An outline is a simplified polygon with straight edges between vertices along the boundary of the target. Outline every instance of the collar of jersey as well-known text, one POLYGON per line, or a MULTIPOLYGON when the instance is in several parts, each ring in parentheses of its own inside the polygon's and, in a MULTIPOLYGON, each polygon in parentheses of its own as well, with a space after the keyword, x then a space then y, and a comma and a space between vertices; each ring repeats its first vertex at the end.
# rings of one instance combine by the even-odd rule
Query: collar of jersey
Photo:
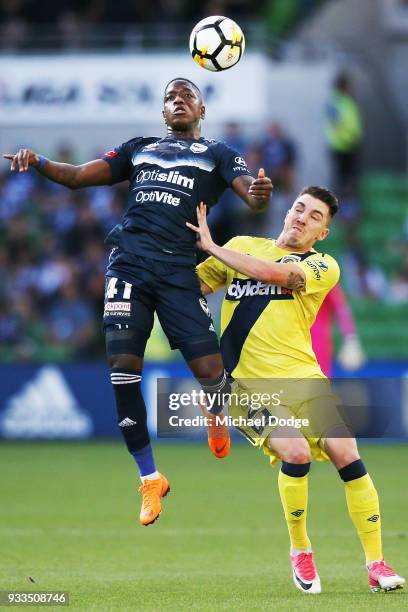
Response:
POLYGON ((174 138, 170 136, 166 136, 163 138, 159 140, 163 140, 180 141, 187 141, 198 142, 203 141, 206 139, 203 137, 198 138, 200 139, 188 138, 174 138))
POLYGON ((300 252, 296 252, 281 248, 276 245, 276 239, 272 239, 274 247, 278 249, 284 253, 288 254, 297 255, 303 255, 308 252, 317 253, 313 248, 309 249, 309 251, 300 252))

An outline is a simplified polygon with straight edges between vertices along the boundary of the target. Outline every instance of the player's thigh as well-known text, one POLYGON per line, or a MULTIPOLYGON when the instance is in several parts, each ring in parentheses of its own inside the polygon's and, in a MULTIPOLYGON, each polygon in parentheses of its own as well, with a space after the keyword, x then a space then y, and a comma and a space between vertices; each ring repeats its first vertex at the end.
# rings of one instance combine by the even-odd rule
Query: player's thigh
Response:
POLYGON ((154 299, 153 294, 146 290, 140 285, 136 285, 114 276, 115 277, 107 277, 106 282, 103 324, 105 335, 107 354, 109 358, 116 355, 133 355, 143 358, 146 345, 154 323, 154 299))
POLYGON ((161 325, 168 339, 172 349, 180 349, 186 361, 190 362, 206 356, 219 353, 219 345, 211 315, 205 298, 201 296, 197 279, 194 270, 187 269, 179 276, 177 284, 169 284, 163 283, 156 291, 156 310, 161 325))
MULTIPOLYGON (((341 412, 340 399, 333 393, 312 396, 294 405, 294 410, 296 417, 302 421, 302 431, 306 438, 323 440, 329 437, 350 437, 350 433, 347 425, 341 412)), ((313 380, 311 382, 319 386, 325 384, 327 381, 313 380)))
POLYGON ((247 386, 241 381, 233 381, 231 399, 229 407, 229 414, 238 430, 251 444, 262 449, 264 453, 271 458, 273 464, 280 459, 293 463, 305 463, 310 461, 311 454, 309 445, 299 428, 295 427, 292 421, 293 415, 291 408, 280 404, 276 406, 268 392, 269 385, 264 386, 259 383, 267 381, 259 381, 253 386, 247 386))

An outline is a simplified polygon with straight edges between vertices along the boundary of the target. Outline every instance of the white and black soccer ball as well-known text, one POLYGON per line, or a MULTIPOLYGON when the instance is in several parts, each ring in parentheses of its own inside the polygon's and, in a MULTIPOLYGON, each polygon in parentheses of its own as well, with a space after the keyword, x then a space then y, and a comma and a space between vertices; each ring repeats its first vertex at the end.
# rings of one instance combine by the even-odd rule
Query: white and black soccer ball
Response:
POLYGON ((245 47, 245 40, 244 35, 240 27, 232 20, 226 17, 220 16, 211 16, 200 21, 193 29, 190 38, 190 49, 193 59, 202 67, 211 71, 222 71, 230 68, 237 64, 243 55, 245 47))

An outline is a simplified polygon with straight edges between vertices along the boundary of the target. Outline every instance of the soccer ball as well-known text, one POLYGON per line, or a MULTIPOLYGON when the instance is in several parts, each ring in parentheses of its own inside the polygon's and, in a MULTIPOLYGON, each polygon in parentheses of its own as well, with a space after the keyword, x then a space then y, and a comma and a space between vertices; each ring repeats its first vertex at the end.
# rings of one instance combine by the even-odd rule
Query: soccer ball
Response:
POLYGON ((202 67, 211 71, 220 71, 228 69, 234 66, 241 58, 245 48, 245 39, 241 28, 231 19, 221 16, 211 16, 202 20, 194 27, 190 36, 190 49, 193 59, 202 67))

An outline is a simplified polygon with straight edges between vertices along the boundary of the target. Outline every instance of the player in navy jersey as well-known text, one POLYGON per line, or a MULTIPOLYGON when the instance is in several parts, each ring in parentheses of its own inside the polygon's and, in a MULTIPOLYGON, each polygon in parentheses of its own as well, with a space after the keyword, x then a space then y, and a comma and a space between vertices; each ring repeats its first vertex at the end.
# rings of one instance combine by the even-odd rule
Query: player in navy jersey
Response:
POLYGON ((153 325, 155 310, 172 348, 180 349, 191 370, 206 392, 228 392, 228 383, 211 317, 205 299, 201 296, 199 283, 195 271, 195 237, 186 226, 186 222, 197 224, 196 207, 203 200, 210 209, 227 187, 231 187, 254 210, 263 209, 269 202, 272 185, 261 168, 256 179, 252 177, 243 158, 223 143, 201 138, 201 122, 205 116, 205 108, 200 90, 190 80, 178 78, 169 82, 165 89, 163 116, 168 131, 165 137, 134 138, 105 154, 103 158, 77 166, 51 161, 28 149, 21 149, 15 154, 5 154, 5 158, 11 160, 11 170, 26 171, 31 166, 49 179, 73 189, 98 185, 109 185, 126 180, 130 181, 128 199, 122 222, 109 233, 106 243, 112 248, 107 273, 104 316, 104 327, 107 352, 118 415, 118 422, 129 451, 135 459, 143 483, 139 490, 143 495, 140 522, 145 525, 153 523, 161 513, 161 499, 169 490, 169 482, 156 469, 148 432, 146 409, 140 387, 145 347, 153 325))

